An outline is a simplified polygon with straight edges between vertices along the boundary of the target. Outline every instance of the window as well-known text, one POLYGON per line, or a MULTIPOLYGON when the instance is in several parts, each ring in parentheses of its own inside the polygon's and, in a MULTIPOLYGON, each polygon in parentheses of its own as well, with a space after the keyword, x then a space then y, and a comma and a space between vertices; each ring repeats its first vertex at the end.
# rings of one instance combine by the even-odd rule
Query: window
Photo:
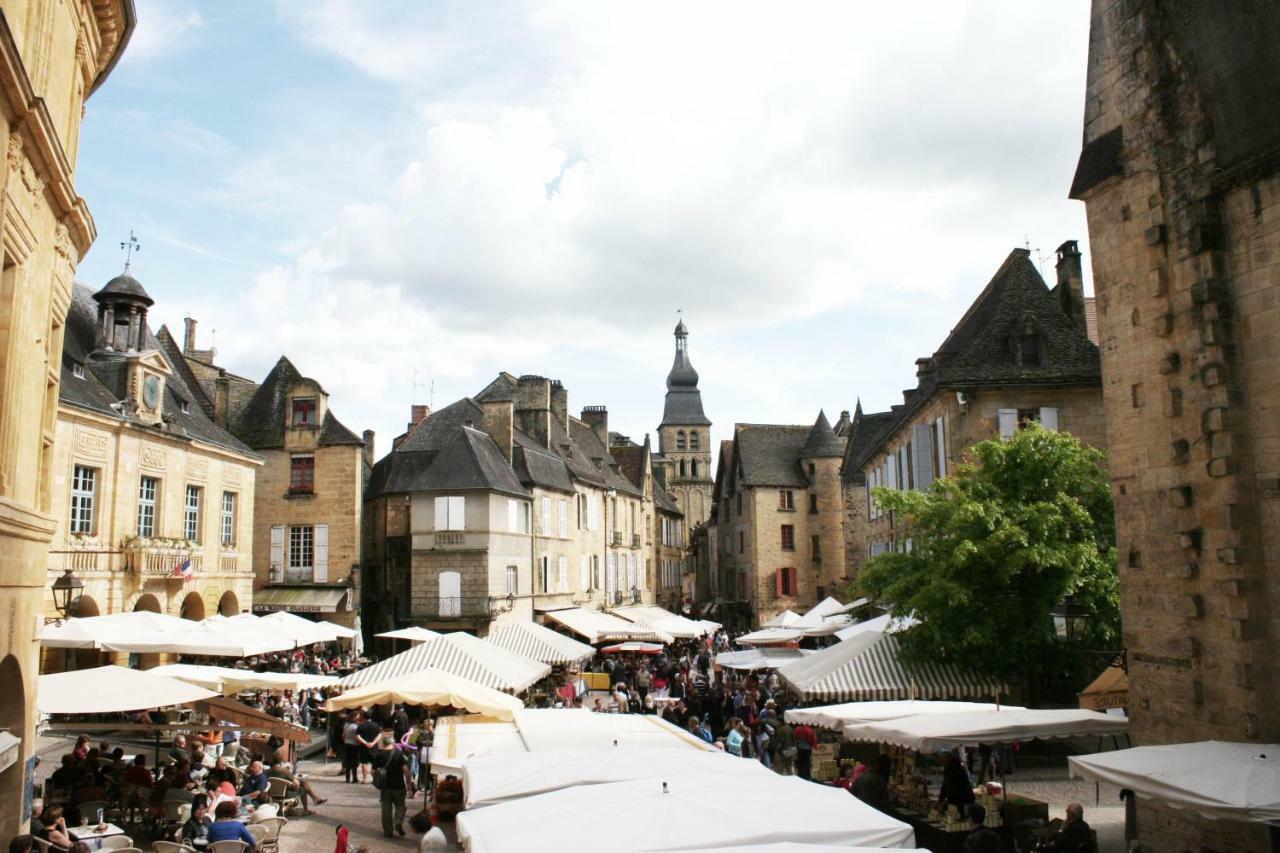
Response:
POLYGON ((157 478, 144 476, 140 478, 137 527, 137 535, 142 538, 150 538, 156 536, 156 514, 159 483, 157 478))
POLYGON ((508 566, 505 568, 506 590, 507 596, 514 596, 518 594, 518 570, 516 566, 508 566))
POLYGON ((700 450, 700 434, 696 431, 692 431, 689 436, 691 450, 700 450))
POLYGON ((76 465, 73 470, 69 529, 72 534, 92 535, 94 531, 94 509, 97 469, 76 465))
POLYGON ((434 504, 434 530, 441 531, 465 530, 465 497, 461 496, 435 497, 434 504))
POLYGON ((1017 360, 1020 365, 1026 367, 1040 367, 1042 360, 1041 356, 1040 337, 1033 321, 1027 318, 1022 325, 1017 341, 1017 360))
POLYGON ((455 571, 440 572, 438 579, 438 590, 439 594, 438 607, 438 613, 440 617, 458 617, 462 615, 461 592, 461 577, 459 572, 455 571))
POLYGON ((598 555, 591 555, 591 576, 592 588, 599 589, 601 585, 600 570, 600 561, 598 555))
POLYGON ((551 535, 551 503, 549 497, 542 497, 540 503, 540 508, 541 512, 540 519, 540 533, 545 536, 551 535))
POLYGON ((298 398, 293 400, 291 424, 295 427, 313 427, 317 425, 317 411, 315 398, 298 398))
POLYGON ((223 492, 220 513, 220 544, 225 547, 233 547, 236 543, 236 514, 237 494, 230 492, 223 492))
POLYGON ((560 500, 558 503, 558 524, 559 536, 562 538, 568 538, 568 505, 566 500, 560 500))
POLYGON ((790 597, 798 595, 797 580, 797 569, 788 567, 790 568, 781 568, 776 571, 775 580, 776 594, 780 597, 790 597))
POLYGON ((736 503, 737 504, 736 509, 737 515, 741 515, 743 511, 743 499, 742 494, 743 493, 739 492, 736 497, 737 498, 736 503))
POLYGON ((541 592, 545 593, 551 591, 550 564, 549 556, 543 555, 539 560, 539 583, 541 592))
POLYGON ((193 542, 200 542, 202 533, 201 516, 202 489, 198 486, 188 485, 186 489, 184 508, 184 538, 193 542))
POLYGON ((680 459, 678 464, 679 476, 682 478, 686 476, 686 460, 680 459))
POLYGON ((809 513, 818 513, 818 498, 816 494, 810 494, 808 497, 809 507, 809 513))
POLYGON ((1018 429, 1023 429, 1034 423, 1038 422, 1039 418, 1039 409, 1019 409, 1017 412, 1017 423, 1018 429))
POLYGON ((557 562, 557 568, 556 589, 560 592, 565 592, 569 591, 568 571, 568 561, 566 556, 559 556, 557 562))
POLYGON ((779 490, 779 510, 794 510, 794 492, 790 490, 779 490))
POLYGON ((795 550, 795 538, 793 525, 781 525, 781 549, 790 551, 795 550))
POLYGON ((696 459, 690 461, 690 473, 692 477, 697 478, 698 476, 698 462, 696 459))
POLYGON ((289 494, 310 494, 314 493, 315 471, 315 463, 314 456, 310 454, 291 456, 290 486, 289 494))
POLYGON ((811 551, 813 562, 821 562, 820 536, 819 535, 811 535, 811 551))
POLYGON ((745 553, 745 537, 743 531, 738 531, 738 543, 739 547, 738 550, 739 554, 745 553))
POLYGON ((81 379, 85 378, 85 373, 83 364, 77 363, 73 363, 73 377, 81 379))
POLYGON ((676 446, 677 450, 686 450, 686 433, 682 430, 677 432, 676 441, 676 446))
POLYGON ((288 570, 296 572, 309 572, 314 568, 315 548, 314 526, 290 526, 289 531, 288 554, 288 570))
POLYGON ((507 518, 508 532, 515 533, 521 532, 519 529, 519 502, 514 499, 508 499, 507 506, 507 518))
POLYGON ((591 587, 591 558, 585 554, 580 555, 579 580, 579 590, 586 593, 591 587))

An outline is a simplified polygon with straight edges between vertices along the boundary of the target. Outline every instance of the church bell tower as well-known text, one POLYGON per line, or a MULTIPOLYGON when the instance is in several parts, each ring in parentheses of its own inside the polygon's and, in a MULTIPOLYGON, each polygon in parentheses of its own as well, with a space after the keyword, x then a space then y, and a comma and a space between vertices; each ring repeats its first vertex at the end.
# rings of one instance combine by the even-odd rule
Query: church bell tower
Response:
POLYGON ((689 529, 705 522, 710 514, 713 483, 711 476, 711 422, 704 413, 698 382, 699 378, 688 357, 688 331, 682 319, 675 328, 675 359, 668 376, 663 419, 659 427, 659 453, 668 460, 668 489, 676 495, 689 529))

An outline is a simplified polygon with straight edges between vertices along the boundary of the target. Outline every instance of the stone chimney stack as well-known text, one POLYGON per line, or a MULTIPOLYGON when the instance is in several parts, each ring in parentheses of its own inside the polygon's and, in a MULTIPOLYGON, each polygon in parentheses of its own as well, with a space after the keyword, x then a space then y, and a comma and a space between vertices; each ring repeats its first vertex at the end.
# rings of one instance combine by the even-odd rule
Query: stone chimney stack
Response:
POLYGON ((1083 334, 1087 334, 1087 325, 1085 315, 1082 263, 1082 259, 1076 240, 1067 240, 1056 249, 1057 259, 1056 263, 1057 283, 1054 291, 1062 310, 1083 334))
POLYGON ((363 431, 362 438, 364 442, 363 457, 366 464, 372 468, 376 460, 375 443, 375 431, 368 429, 363 431))
POLYGON ((581 420, 591 428, 604 447, 609 448, 608 423, 607 407, 602 405, 584 407, 581 414, 581 420))
POLYGON ((552 382, 551 389, 551 407, 552 415, 556 422, 567 434, 569 430, 569 403, 568 392, 561 382, 557 380, 552 382))
MULTIPOLYGON (((213 405, 213 419, 215 423, 224 428, 228 428, 229 413, 230 380, 223 372, 216 377, 213 405)), ((194 321, 188 321, 192 324, 187 333, 192 337, 194 336, 194 321)))
POLYGON ((406 431, 411 432, 429 416, 431 412, 430 407, 424 404, 413 404, 411 407, 411 416, 406 431))
POLYGON ((552 390, 551 381, 544 377, 533 375, 525 375, 520 377, 515 391, 514 408, 515 417, 521 429, 545 448, 549 448, 551 444, 552 390))
POLYGON ((197 320, 189 316, 184 319, 184 337, 183 350, 184 354, 190 354, 196 350, 197 320))
POLYGON ((486 400, 481 403, 483 414, 483 430, 489 434, 508 463, 512 462, 513 454, 514 403, 510 400, 486 400))

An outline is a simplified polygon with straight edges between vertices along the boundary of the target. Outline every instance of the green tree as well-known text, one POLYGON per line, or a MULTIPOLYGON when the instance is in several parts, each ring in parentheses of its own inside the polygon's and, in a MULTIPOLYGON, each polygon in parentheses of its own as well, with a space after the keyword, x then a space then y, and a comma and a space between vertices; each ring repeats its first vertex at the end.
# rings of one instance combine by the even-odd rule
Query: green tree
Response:
POLYGON ((1103 454, 1068 435, 1032 425, 1007 440, 992 440, 973 446, 968 461, 924 491, 873 490, 873 499, 895 516, 895 537, 912 541, 910 553, 890 552, 870 559, 857 582, 858 589, 891 607, 895 616, 913 616, 921 621, 902 636, 904 657, 915 662, 946 661, 1000 678, 1010 686, 1023 679, 1033 690, 1039 676, 1071 672, 1077 675, 1097 666, 1055 635, 1051 610, 1069 593, 1089 612, 1083 643, 1087 649, 1118 649, 1120 620, 1113 503, 1103 454))

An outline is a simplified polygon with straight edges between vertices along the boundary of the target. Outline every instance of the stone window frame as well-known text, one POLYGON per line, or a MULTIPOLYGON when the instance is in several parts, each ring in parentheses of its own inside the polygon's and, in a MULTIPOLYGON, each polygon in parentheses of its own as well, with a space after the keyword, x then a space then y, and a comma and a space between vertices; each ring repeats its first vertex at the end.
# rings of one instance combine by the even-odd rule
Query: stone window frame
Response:
POLYGON ((96 502, 96 489, 100 469, 84 465, 74 465, 73 470, 68 529, 71 534, 91 536, 95 534, 97 525, 96 502))
POLYGON ((200 542, 203 536, 202 507, 203 488, 194 484, 187 484, 184 493, 184 504, 183 527, 184 538, 189 541, 200 542))
POLYGON ((795 526, 787 523, 780 526, 780 549, 786 551, 795 551, 795 526))
POLYGON ((159 530, 160 516, 159 510, 162 485, 160 478, 149 475, 141 475, 139 479, 136 526, 135 531, 137 536, 144 539, 154 538, 159 530))
POLYGON ((231 491, 223 491, 219 511, 220 524, 219 541, 223 547, 234 547, 236 543, 236 526, 238 506, 238 493, 231 491))
POLYGON ((290 427, 295 428, 302 428, 306 429, 318 427, 318 415, 319 407, 317 398, 313 396, 292 398, 290 402, 290 427))
POLYGON ((315 455, 310 453, 304 454, 293 454, 290 458, 290 478, 288 492, 292 495, 311 495, 315 493, 315 455))

